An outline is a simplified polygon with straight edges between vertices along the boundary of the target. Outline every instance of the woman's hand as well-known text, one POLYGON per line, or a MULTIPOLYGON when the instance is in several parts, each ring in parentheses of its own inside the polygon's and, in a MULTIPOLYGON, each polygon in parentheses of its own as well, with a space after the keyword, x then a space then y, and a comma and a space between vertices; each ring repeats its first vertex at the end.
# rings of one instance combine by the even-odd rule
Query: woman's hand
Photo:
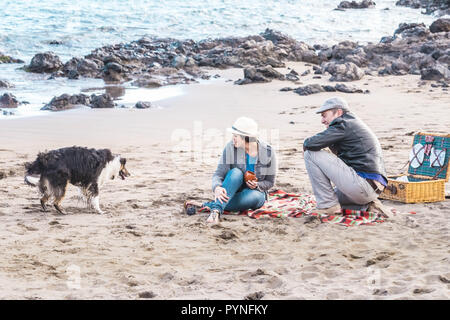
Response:
POLYGON ((227 193, 226 189, 220 186, 217 186, 215 189, 214 196, 215 194, 215 201, 219 200, 221 202, 219 203, 228 202, 229 198, 227 195, 227 193))
POLYGON ((257 181, 253 180, 249 180, 246 182, 247 186, 251 189, 254 189, 258 187, 258 185, 257 181))

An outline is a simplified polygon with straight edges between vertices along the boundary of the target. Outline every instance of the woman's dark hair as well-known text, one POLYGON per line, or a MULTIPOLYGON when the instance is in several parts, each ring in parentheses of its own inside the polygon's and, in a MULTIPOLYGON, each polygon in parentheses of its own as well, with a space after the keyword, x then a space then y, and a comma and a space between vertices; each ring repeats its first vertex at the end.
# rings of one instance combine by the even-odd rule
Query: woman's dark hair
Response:
POLYGON ((252 142, 256 142, 257 140, 258 139, 254 137, 244 136, 243 136, 245 140, 246 143, 252 142))

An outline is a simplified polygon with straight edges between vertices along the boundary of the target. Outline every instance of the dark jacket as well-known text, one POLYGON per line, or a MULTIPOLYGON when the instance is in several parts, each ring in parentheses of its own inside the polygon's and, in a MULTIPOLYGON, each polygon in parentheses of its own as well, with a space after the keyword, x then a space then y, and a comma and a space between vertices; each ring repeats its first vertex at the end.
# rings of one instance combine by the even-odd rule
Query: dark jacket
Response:
POLYGON ((304 140, 304 150, 316 151, 327 147, 349 166, 353 168, 356 172, 375 173, 380 174, 386 178, 386 173, 383 159, 381 146, 377 138, 368 126, 352 113, 348 112, 333 120, 326 130, 304 140))
MULTIPOLYGON (((277 164, 275 152, 271 146, 263 142, 258 140, 258 152, 257 161, 255 165, 255 174, 258 180, 258 188, 259 190, 267 193, 268 190, 274 186, 277 169, 277 164)), ((212 179, 212 187, 213 193, 217 186, 222 186, 223 181, 228 171, 234 168, 239 168, 244 174, 246 170, 245 150, 241 148, 235 148, 233 143, 231 140, 225 147, 221 158, 212 179)))

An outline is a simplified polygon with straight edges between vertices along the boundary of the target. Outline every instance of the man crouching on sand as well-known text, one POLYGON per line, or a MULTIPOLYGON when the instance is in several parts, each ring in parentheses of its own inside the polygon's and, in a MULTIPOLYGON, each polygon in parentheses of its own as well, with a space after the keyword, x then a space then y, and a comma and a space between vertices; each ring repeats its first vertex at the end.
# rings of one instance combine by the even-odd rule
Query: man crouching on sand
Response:
POLYGON ((386 217, 385 209, 377 198, 387 184, 386 176, 380 143, 374 133, 369 129, 365 123, 350 112, 347 102, 343 98, 335 97, 325 101, 316 113, 321 113, 321 121, 327 129, 305 140, 303 144, 305 164, 317 203, 317 213, 332 214, 341 214, 341 205, 351 209, 374 211, 378 211, 386 217), (334 153, 332 154, 321 149, 328 147, 334 153), (330 184, 334 182, 335 188, 330 184))

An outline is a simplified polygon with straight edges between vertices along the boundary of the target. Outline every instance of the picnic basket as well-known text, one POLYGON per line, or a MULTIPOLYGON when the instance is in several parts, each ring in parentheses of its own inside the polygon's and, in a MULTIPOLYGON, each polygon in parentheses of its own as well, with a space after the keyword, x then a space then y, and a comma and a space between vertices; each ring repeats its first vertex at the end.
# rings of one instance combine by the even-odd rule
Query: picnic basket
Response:
POLYGON ((412 147, 423 152, 423 158, 416 154, 412 153, 413 159, 409 161, 407 175, 408 182, 395 180, 405 174, 388 177, 388 185, 379 197, 383 199, 393 200, 408 203, 437 202, 445 200, 445 184, 449 179, 450 174, 449 167, 450 141, 450 134, 444 135, 418 132, 414 137, 412 147), (440 158, 435 156, 441 152, 440 158))

